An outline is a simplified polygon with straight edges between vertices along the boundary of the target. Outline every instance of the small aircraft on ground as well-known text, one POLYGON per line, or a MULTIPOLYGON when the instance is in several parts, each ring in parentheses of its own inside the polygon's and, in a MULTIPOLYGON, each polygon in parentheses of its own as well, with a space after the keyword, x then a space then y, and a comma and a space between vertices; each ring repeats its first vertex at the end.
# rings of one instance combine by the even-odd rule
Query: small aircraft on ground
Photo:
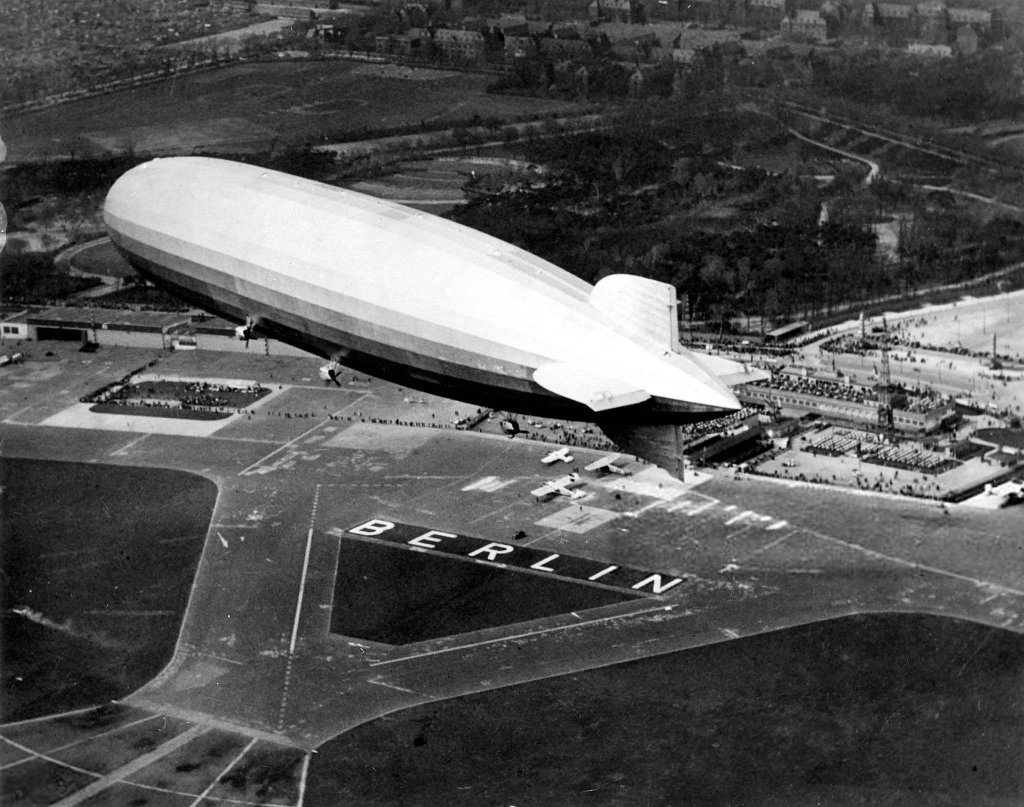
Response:
POLYGON ((585 470, 604 474, 608 473, 627 476, 631 474, 630 470, 614 464, 621 455, 617 453, 613 453, 602 457, 595 461, 585 466, 585 470))
POLYGON ((541 462, 545 464, 552 464, 558 461, 569 463, 573 461, 573 457, 569 453, 569 447, 564 447, 562 448, 551 452, 541 459, 541 462))
POLYGON ((550 481, 531 491, 531 494, 541 500, 545 500, 555 495, 567 496, 571 499, 579 499, 586 495, 584 491, 575 488, 580 484, 578 473, 572 473, 563 477, 550 481))

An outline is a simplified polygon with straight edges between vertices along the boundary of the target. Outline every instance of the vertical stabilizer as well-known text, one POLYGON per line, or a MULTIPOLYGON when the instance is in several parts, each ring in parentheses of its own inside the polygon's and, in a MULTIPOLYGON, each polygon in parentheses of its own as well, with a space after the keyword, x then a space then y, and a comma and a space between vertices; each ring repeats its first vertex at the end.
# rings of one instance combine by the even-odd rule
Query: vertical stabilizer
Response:
POLYGON ((598 281, 590 295, 591 304, 612 320, 617 329, 635 339, 652 341, 666 350, 677 351, 679 346, 679 338, 676 289, 672 285, 634 275, 615 274, 607 276, 598 281))

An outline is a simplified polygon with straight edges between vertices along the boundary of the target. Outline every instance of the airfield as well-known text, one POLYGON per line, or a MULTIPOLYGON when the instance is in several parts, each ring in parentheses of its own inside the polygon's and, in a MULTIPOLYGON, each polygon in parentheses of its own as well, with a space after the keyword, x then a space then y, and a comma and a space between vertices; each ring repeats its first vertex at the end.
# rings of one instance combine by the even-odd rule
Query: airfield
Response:
MULTIPOLYGON (((97 475, 78 489, 83 525, 92 489, 98 511, 117 472, 186 474, 197 480, 187 501, 148 487, 161 522, 209 523, 161 538, 180 558, 125 557, 157 535, 138 522, 117 538, 119 558, 96 558, 89 591, 100 612, 118 597, 103 589, 110 569, 121 568, 120 587, 151 585, 167 565, 192 581, 186 605, 165 606, 162 657, 148 644, 149 665, 68 694, 57 717, 27 697, 24 714, 0 727, 4 804, 286 804, 675 803, 688 792, 696 803, 1018 803, 1024 788, 1018 763, 1024 739, 1019 683, 1024 661, 1024 572, 1019 511, 980 511, 724 472, 680 481, 627 455, 617 460, 630 476, 585 471, 604 450, 571 445, 572 462, 540 462, 558 443, 593 439, 543 422, 515 438, 454 428, 478 409, 345 372, 338 387, 317 380, 318 360, 243 353, 163 352, 107 347, 86 355, 69 343, 31 343, 26 363, 5 369, 0 394, 0 453, 6 465, 35 460, 65 479, 69 460, 97 475), (181 378, 253 379, 271 394, 221 421, 95 415, 78 398, 155 360, 146 372, 181 378), (585 496, 538 501, 529 491, 578 468, 585 496)), ((49 635, 73 630, 85 645, 139 632, 138 611, 94 630, 71 593, 82 570, 67 569, 62 613, 48 613, 46 600, 17 604, 49 635)), ((63 506, 59 485, 40 503, 35 541, 46 535, 46 508, 63 506)), ((82 677, 82 658, 64 656, 63 674, 82 677)), ((31 685, 5 666, 4 689, 31 685)), ((59 576, 71 561, 53 557, 45 574, 59 576)))

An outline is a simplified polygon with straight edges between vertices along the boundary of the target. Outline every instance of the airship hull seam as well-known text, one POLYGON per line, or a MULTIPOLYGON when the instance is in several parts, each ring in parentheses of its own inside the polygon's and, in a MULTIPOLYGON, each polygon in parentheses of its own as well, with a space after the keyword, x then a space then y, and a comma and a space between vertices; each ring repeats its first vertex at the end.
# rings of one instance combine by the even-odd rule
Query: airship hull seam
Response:
MULTIPOLYGON (((129 252, 122 253, 143 276, 153 280, 198 307, 239 323, 245 322, 247 311, 260 311, 257 336, 264 335, 326 358, 337 358, 349 368, 431 393, 504 410, 570 419, 587 419, 589 409, 550 393, 531 380, 521 379, 518 384, 511 373, 468 369, 465 358, 446 359, 436 354, 428 355, 386 346, 382 341, 370 340, 325 323, 325 318, 295 318, 294 307, 283 301, 277 304, 248 299, 215 286, 193 279, 186 284, 180 282, 182 275, 167 272, 163 268, 129 252)), ((524 375, 529 368, 520 368, 524 375)))

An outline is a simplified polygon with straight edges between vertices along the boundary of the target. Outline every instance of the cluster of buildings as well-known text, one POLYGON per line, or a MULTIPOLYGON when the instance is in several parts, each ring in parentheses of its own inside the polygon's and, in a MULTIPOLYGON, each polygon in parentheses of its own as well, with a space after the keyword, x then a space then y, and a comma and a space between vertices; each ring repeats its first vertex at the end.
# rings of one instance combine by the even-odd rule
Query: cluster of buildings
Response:
POLYGON ((510 15, 493 18, 465 18, 462 28, 412 27, 401 33, 378 35, 374 44, 376 53, 410 60, 425 59, 470 67, 513 64, 517 59, 538 58, 557 63, 603 58, 627 63, 692 62, 696 53, 717 43, 739 42, 739 31, 687 29, 677 23, 658 22, 646 23, 606 21, 596 25, 585 22, 556 22, 531 20, 522 15, 510 15))
MULTIPOLYGON (((776 373, 770 380, 747 383, 738 388, 738 396, 742 402, 764 406, 776 410, 788 410, 801 414, 813 414, 827 418, 831 421, 860 426, 878 425, 880 401, 876 390, 849 382, 848 378, 840 379, 811 374, 805 371, 776 373)), ((919 435, 933 433, 957 413, 952 400, 923 396, 915 396, 902 392, 891 397, 894 427, 899 432, 919 435)))
POLYGON ((779 35, 785 40, 816 43, 847 37, 902 48, 922 55, 971 55, 997 38, 997 23, 989 10, 948 6, 944 0, 927 0, 913 4, 867 2, 859 7, 828 0, 816 8, 797 8, 792 0, 678 0, 670 6, 652 5, 649 12, 641 0, 591 0, 587 20, 561 21, 528 18, 523 14, 503 14, 494 18, 461 16, 458 5, 445 6, 447 24, 460 27, 435 27, 431 22, 430 8, 420 3, 406 3, 397 10, 410 26, 405 32, 376 36, 375 52, 400 58, 437 60, 469 67, 508 64, 519 58, 538 57, 555 62, 607 58, 625 63, 690 62, 695 52, 719 42, 744 40, 748 49, 761 31, 779 35))
POLYGON ((890 44, 899 45, 906 44, 911 51, 939 55, 950 55, 954 52, 970 55, 992 39, 993 31, 992 12, 980 9, 948 7, 943 0, 927 0, 914 5, 895 3, 866 3, 862 13, 862 25, 865 31, 880 37, 890 44))
POLYGON ((808 41, 823 41, 841 36, 867 37, 898 47, 909 46, 919 51, 935 48, 971 53, 993 38, 998 17, 994 20, 992 11, 976 8, 951 7, 943 0, 925 0, 915 3, 875 2, 871 0, 857 5, 827 0, 816 8, 798 7, 794 0, 678 0, 679 18, 709 25, 732 25, 779 31, 783 36, 808 41))
POLYGON ((93 345, 159 349, 232 351, 259 350, 276 355, 307 355, 283 343, 263 339, 255 340, 252 348, 238 339, 235 324, 216 317, 177 312, 61 306, 47 308, 12 310, 0 313, 0 343, 19 343, 29 341, 51 340, 93 345))

